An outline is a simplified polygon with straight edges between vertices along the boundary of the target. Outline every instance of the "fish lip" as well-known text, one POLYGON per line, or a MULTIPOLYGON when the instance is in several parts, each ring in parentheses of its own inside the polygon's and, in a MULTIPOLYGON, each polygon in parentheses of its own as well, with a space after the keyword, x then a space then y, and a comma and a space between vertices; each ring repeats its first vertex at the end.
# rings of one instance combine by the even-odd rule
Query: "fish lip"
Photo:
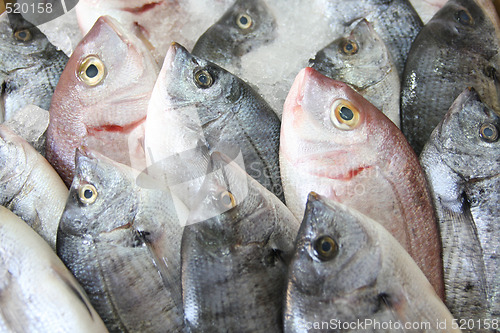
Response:
POLYGON ((110 124, 104 124, 106 125, 88 127, 86 128, 88 135, 93 136, 100 132, 123 133, 128 134, 146 121, 146 115, 142 118, 124 125, 110 124))

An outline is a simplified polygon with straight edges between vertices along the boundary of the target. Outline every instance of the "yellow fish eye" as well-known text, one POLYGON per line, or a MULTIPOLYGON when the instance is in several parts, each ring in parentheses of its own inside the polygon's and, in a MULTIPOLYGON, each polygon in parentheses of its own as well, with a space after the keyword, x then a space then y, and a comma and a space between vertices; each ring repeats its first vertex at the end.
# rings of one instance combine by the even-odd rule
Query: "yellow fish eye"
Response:
POLYGON ((203 70, 198 70, 194 75, 195 82, 198 87, 204 89, 211 87, 213 83, 213 78, 211 74, 205 69, 201 69, 203 70))
POLYGON ((499 137, 498 129, 497 128, 494 124, 489 123, 485 123, 481 126, 480 131, 480 136, 483 141, 490 143, 497 141, 499 137))
POLYGON ((353 55, 357 53, 358 51, 358 45, 356 42, 356 41, 351 40, 347 40, 343 43, 342 48, 342 52, 347 55, 353 55))
POLYGON ((23 29, 18 31, 17 30, 14 34, 14 37, 18 40, 25 42, 29 41, 32 39, 32 35, 30 30, 28 29, 23 29))
POLYGON ((234 196, 231 192, 227 191, 223 191, 225 192, 221 192, 218 198, 219 205, 223 208, 227 210, 234 208, 236 205, 236 201, 234 196))
POLYGON ((96 56, 87 56, 81 63, 78 70, 78 78, 86 84, 90 86, 94 86, 100 83, 104 79, 105 75, 105 67, 103 62, 96 56))
POLYGON ((322 261, 326 261, 330 260, 334 258, 338 252, 338 246, 334 239, 329 236, 325 235, 319 237, 314 241, 313 246, 314 253, 317 258, 322 261))
POLYGON ((93 204, 96 200, 98 195, 98 193, 96 189, 93 185, 89 184, 85 184, 81 186, 80 186, 78 190, 78 196, 81 203, 87 205, 93 204))
POLYGON ((245 30, 251 27, 253 23, 252 18, 247 14, 241 14, 237 16, 236 23, 238 27, 245 30))
POLYGON ((331 106, 330 118, 334 126, 342 130, 350 130, 356 127, 357 124, 359 123, 360 117, 359 111, 349 102, 345 100, 338 100, 331 106))

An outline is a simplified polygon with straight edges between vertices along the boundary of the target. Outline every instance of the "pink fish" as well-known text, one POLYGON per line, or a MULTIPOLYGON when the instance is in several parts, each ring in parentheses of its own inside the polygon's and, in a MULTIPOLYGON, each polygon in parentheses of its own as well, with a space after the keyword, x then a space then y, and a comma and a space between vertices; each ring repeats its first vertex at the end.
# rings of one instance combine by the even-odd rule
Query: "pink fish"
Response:
POLYGON ((75 165, 75 149, 83 144, 120 163, 133 165, 144 159, 141 142, 144 135, 143 124, 146 118, 147 106, 159 69, 149 50, 138 38, 124 31, 116 21, 109 17, 101 17, 76 48, 62 74, 53 96, 50 109, 50 121, 47 133, 46 157, 59 173, 67 185, 71 184, 75 165))
POLYGON ((394 236, 413 258, 440 296, 444 297, 443 275, 441 255, 441 245, 432 204, 425 179, 417 157, 398 128, 380 111, 344 83, 327 78, 311 68, 305 68, 298 74, 285 102, 281 130, 280 153, 280 166, 287 205, 298 219, 302 219, 308 194, 312 191, 353 208, 382 224, 394 236))

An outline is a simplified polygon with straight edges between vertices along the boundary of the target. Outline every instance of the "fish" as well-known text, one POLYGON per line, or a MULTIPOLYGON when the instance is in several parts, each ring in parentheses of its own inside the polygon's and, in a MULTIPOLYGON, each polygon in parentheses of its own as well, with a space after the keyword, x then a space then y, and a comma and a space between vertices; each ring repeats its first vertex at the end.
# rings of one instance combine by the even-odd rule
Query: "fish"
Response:
POLYGON ((483 101, 496 110, 500 110, 500 98, 499 94, 500 84, 497 72, 500 68, 500 25, 489 17, 488 8, 477 1, 463 0, 452 0, 440 9, 421 31, 415 40, 409 54, 403 78, 401 100, 401 129, 416 153, 420 154, 432 131, 442 119, 452 103, 466 87, 473 86, 482 97, 483 101))
MULTIPOLYGON (((225 30, 220 32, 222 21, 215 24, 200 39, 197 46, 193 50, 199 56, 215 63, 253 85, 281 118, 284 101, 296 75, 318 51, 334 40, 341 37, 350 31, 352 23, 364 18, 373 24, 374 29, 384 41, 390 51, 400 76, 402 75, 405 59, 413 40, 422 26, 422 22, 407 0, 395 0, 382 2, 369 0, 355 2, 351 1, 297 0, 276 0, 264 2, 269 10, 251 15, 245 13, 256 26, 260 23, 268 29, 260 29, 264 34, 254 35, 250 34, 241 39, 241 34, 235 34, 227 27, 238 22, 224 21, 225 30), (217 45, 216 53, 208 45, 217 45), (246 52, 233 52, 241 48, 246 52), (222 45, 219 40, 227 41, 222 45)), ((234 17, 234 7, 226 11, 225 17, 234 17)))
POLYGON ((85 293, 65 266, 43 239, 30 228, 17 216, 6 208, 0 206, 0 292, 2 296, 0 300, 0 332, 54 332, 58 331, 71 332, 108 332, 85 293))
POLYGON ((159 69, 149 50, 139 39, 124 30, 116 20, 110 17, 101 17, 90 31, 77 46, 64 70, 54 93, 50 109, 50 121, 47 132, 46 157, 69 187, 73 178, 75 163, 75 149, 83 144, 119 162, 139 168, 144 158, 142 142, 144 135, 143 125, 146 119, 147 107, 159 69))
POLYGON ((51 103, 51 99, 60 76, 69 58, 62 52, 57 50, 37 28, 27 21, 19 14, 9 14, 5 12, 0 15, 0 63, 0 122, 10 119, 14 113, 30 103, 48 111, 51 103))
POLYGON ((400 77, 390 54, 384 43, 367 20, 364 19, 358 22, 349 34, 337 39, 321 49, 309 63, 309 67, 313 68, 322 74, 331 78, 348 84, 380 110, 399 127, 400 122, 399 105, 399 98, 394 97, 400 95, 400 77))
POLYGON ((10 210, 17 215, 39 234, 51 247, 55 251, 58 223, 64 209, 68 194, 68 190, 62 180, 46 159, 35 150, 31 145, 5 125, 1 123, 0 128, 0 204, 10 210))
POLYGON ((121 23, 126 30, 145 40, 149 44, 158 63, 162 63, 171 42, 177 42, 191 49, 199 36, 223 14, 225 10, 232 5, 233 0, 212 0, 208 1, 190 0, 179 1, 175 0, 166 0, 162 1, 156 0, 81 0, 75 9, 81 32, 86 34, 100 16, 111 16, 121 23))
POLYGON ((284 332, 406 332, 415 330, 421 332, 460 332, 454 319, 418 266, 393 236, 377 222, 355 210, 311 191, 308 196, 307 209, 296 240, 295 252, 289 267, 285 297, 284 332))
POLYGON ((498 223, 500 216, 500 196, 498 192, 500 185, 500 116, 489 106, 483 102, 479 92, 471 87, 467 87, 457 98, 431 135, 420 156, 420 160, 428 181, 438 219, 443 248, 444 273, 446 302, 452 314, 459 320, 492 320, 500 316, 500 289, 498 285, 499 267, 500 263, 498 258, 500 231, 498 223))
MULTIPOLYGON (((183 157, 185 153, 204 145, 209 153, 220 151, 228 155, 242 155, 246 171, 283 201, 284 199, 279 168, 279 143, 280 121, 268 104, 246 83, 234 75, 213 63, 193 55, 178 43, 172 43, 155 86, 148 108, 144 142, 148 166, 169 158, 177 153, 183 157)), ((173 163, 166 168, 178 169, 178 163, 173 163)), ((201 183, 191 192, 196 193, 201 183)), ((166 174, 173 172, 167 169, 166 174)))
POLYGON ((192 50, 192 54, 216 63, 221 67, 225 68, 229 66, 234 67, 241 67, 240 60, 244 55, 263 44, 269 43, 276 38, 276 21, 269 9, 264 0, 238 0, 226 11, 222 17, 205 32, 198 39, 192 50))
POLYGON ((181 248, 183 300, 186 323, 191 332, 211 332, 224 330, 230 332, 282 332, 282 304, 287 263, 293 249, 293 241, 299 227, 299 223, 279 199, 252 178, 233 161, 222 153, 214 152, 211 156, 210 170, 197 197, 199 205, 191 211, 189 221, 184 230, 181 248), (203 220, 208 211, 213 217, 203 220))
POLYGON ((182 209, 183 205, 175 204, 172 195, 167 191, 159 189, 145 189, 138 186, 135 181, 139 171, 123 165, 87 148, 78 148, 76 159, 76 171, 64 212, 61 218, 57 235, 57 253, 88 294, 91 302, 111 332, 123 331, 146 332, 184 332, 182 305, 180 271, 180 247, 183 227, 178 223, 176 211, 182 209))
POLYGON ((280 166, 287 205, 299 220, 303 217, 308 193, 312 191, 357 210, 382 224, 400 243, 412 257, 436 290, 437 294, 444 298, 443 274, 441 255, 441 247, 436 218, 424 174, 417 157, 398 128, 379 110, 343 82, 333 80, 308 67, 299 73, 288 95, 283 114, 280 144, 280 166))

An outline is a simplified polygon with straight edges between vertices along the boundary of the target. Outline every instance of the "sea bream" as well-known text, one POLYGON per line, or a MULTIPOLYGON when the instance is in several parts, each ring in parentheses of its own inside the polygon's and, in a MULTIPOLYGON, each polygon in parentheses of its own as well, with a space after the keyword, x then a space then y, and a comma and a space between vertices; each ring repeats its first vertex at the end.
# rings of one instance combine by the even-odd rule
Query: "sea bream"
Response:
POLYGON ((468 85, 475 88, 485 103, 500 113, 500 81, 498 72, 500 71, 500 21, 490 1, 470 0, 449 0, 425 26, 414 41, 407 60, 402 85, 401 108, 401 129, 418 155, 431 133, 444 116, 452 103, 468 85))
POLYGON ((45 35, 37 28, 27 21, 19 14, 8 14, 4 12, 0 16, 0 122, 10 119, 15 112, 29 104, 36 105, 46 110, 50 107, 52 96, 61 74, 69 58, 62 51, 58 51, 47 39, 45 35))
POLYGON ((0 127, 0 204, 6 207, 20 217, 32 228, 55 250, 56 239, 58 224, 68 196, 68 191, 63 181, 49 163, 27 142, 3 124, 0 127))
POLYGON ((432 204, 425 178, 417 157, 398 128, 381 112, 343 82, 333 80, 310 68, 305 68, 298 75, 285 102, 281 132, 280 163, 287 205, 297 218, 302 218, 308 193, 313 191, 353 208, 382 224, 401 244, 412 257, 441 297, 443 297, 443 277, 441 257, 441 246, 432 204))
POLYGON ((21 219, 4 207, 0 207, 0 332, 92 332, 101 333, 108 332, 101 319, 94 309, 85 293, 72 275, 43 239, 25 224, 21 219))
POLYGON ((185 0, 181 1, 175 0, 80 0, 76 9, 78 21, 81 31, 85 34, 89 31, 99 17, 107 15, 114 17, 129 31, 149 42, 157 61, 161 64, 171 42, 177 42, 191 49, 197 38, 221 16, 228 7, 232 5, 233 0, 185 0))
POLYGON ((61 218, 57 238, 57 253, 88 294, 91 302, 111 332, 183 332, 184 326, 182 307, 180 269, 180 246, 182 234, 182 226, 178 223, 177 211, 183 207, 175 204, 169 192, 157 189, 143 189, 135 184, 138 171, 113 161, 97 153, 84 150, 77 150, 77 169, 64 212, 61 218))
POLYGON ((313 60, 308 64, 322 74, 336 80, 345 82, 380 110, 399 127, 400 121, 399 105, 400 83, 400 78, 391 55, 384 42, 378 35, 368 21, 364 19, 357 23, 349 34, 335 40, 316 53, 313 60))
POLYGON ((457 324, 422 272, 398 242, 380 224, 357 211, 312 192, 309 196, 305 215, 296 240, 295 253, 290 265, 285 300, 284 328, 285 333, 306 332, 461 332, 451 324, 457 324))
POLYGON ((253 179, 233 161, 219 153, 213 153, 209 172, 197 197, 198 205, 190 214, 189 224, 185 227, 182 239, 182 278, 184 311, 187 324, 191 332, 281 332, 284 285, 288 261, 293 251, 293 241, 299 226, 298 222, 284 204, 274 195, 253 179), (213 217, 203 220, 208 212, 214 212, 213 217))
MULTIPOLYGON (((176 154, 183 154, 201 145, 207 147, 208 152, 220 151, 235 156, 241 153, 246 171, 251 176, 284 201, 279 168, 279 141, 280 121, 268 104, 245 82, 213 63, 192 55, 181 45, 172 43, 155 86, 148 108, 145 135, 145 150, 150 164, 155 164, 176 154)), ((178 165, 165 165, 170 169, 179 169, 178 165)), ((164 170, 168 174, 172 170, 164 170)))
POLYGON ((443 119, 433 132, 420 157, 421 163, 428 179, 437 214, 443 247, 443 253, 446 303, 451 311, 458 319, 479 321, 492 320, 500 317, 499 257, 500 221, 500 117, 482 99, 475 89, 467 88, 457 98, 443 119))
POLYGON ((117 21, 110 17, 100 17, 90 32, 82 40, 73 53, 61 77, 53 97, 50 112, 50 122, 47 132, 47 158, 61 176, 67 185, 71 185, 75 164, 75 149, 83 144, 121 163, 135 165, 144 159, 142 140, 144 134, 142 126, 146 118, 147 106, 159 69, 146 46, 137 38, 123 29, 117 21))

